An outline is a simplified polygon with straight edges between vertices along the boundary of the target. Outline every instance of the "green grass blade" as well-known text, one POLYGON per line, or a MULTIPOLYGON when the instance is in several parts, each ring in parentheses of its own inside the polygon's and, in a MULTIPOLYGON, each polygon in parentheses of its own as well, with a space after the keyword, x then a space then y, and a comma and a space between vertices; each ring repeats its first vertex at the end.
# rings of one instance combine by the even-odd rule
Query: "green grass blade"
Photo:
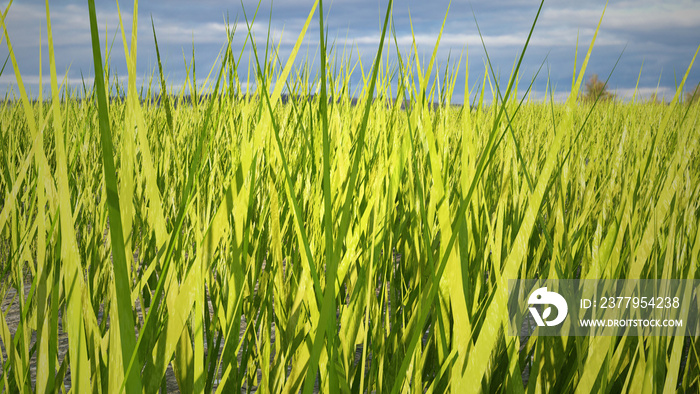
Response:
POLYGON ((111 134, 106 92, 103 77, 104 73, 97 24, 94 0, 89 0, 89 6, 93 59, 95 74, 95 86, 98 103, 98 112, 101 140, 105 185, 107 192, 107 201, 110 223, 110 235, 112 247, 115 291, 118 312, 114 316, 118 316, 122 365, 124 369, 125 384, 129 392, 141 392, 141 382, 138 370, 134 369, 127 373, 127 360, 130 360, 135 353, 135 335, 128 270, 128 265, 125 250, 119 197, 111 134))

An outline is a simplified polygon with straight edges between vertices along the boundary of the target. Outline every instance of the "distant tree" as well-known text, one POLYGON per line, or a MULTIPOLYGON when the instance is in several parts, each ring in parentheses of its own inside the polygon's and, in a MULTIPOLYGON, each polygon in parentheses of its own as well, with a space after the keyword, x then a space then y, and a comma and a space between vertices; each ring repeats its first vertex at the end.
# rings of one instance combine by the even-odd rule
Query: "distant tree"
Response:
POLYGON ((699 100, 700 100, 700 83, 697 84, 695 88, 692 92, 687 92, 686 95, 686 102, 691 103, 693 103, 699 100))
POLYGON ((614 94, 608 91, 607 87, 604 81, 600 80, 597 74, 593 74, 585 84, 585 91, 583 95, 583 100, 586 101, 593 102, 597 99, 601 100, 601 101, 613 99, 614 98, 614 94))

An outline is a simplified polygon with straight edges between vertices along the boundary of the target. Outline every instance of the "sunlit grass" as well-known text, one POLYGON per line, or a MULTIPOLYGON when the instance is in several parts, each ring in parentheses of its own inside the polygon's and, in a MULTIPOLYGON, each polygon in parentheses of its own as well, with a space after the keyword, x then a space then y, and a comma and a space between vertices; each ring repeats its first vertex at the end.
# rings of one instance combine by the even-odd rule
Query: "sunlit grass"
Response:
MULTIPOLYGON (((11 32, 3 32, 18 86, 17 98, 0 103, 0 260, 2 264, 0 335, 3 347, 2 383, 4 391, 151 392, 166 390, 169 365, 181 392, 235 392, 256 388, 264 392, 494 392, 691 392, 699 390, 697 337, 540 337, 526 341, 506 335, 508 278, 698 278, 700 165, 697 151, 700 103, 679 103, 685 77, 671 104, 576 101, 593 43, 572 82, 572 96, 564 103, 523 100, 513 77, 502 87, 491 69, 481 82, 498 100, 488 106, 465 78, 466 56, 445 70, 436 63, 437 43, 428 64, 420 62, 415 43, 408 53, 398 52, 388 7, 376 58, 360 62, 331 50, 319 20, 321 65, 317 71, 295 57, 315 14, 323 15, 323 4, 314 3, 289 59, 278 59, 275 42, 257 43, 250 28, 255 16, 248 13, 234 26, 213 71, 203 78, 190 60, 183 89, 169 92, 158 52, 158 73, 146 87, 136 86, 137 37, 122 34, 123 50, 129 72, 126 87, 115 83, 90 0, 91 34, 96 79, 84 98, 62 85, 56 73, 48 4, 46 8, 51 82, 51 98, 41 103, 29 100, 11 46, 11 32), (457 83, 480 98, 475 107, 447 105, 457 83), (230 48, 234 35, 245 37, 251 61, 230 48), (362 86, 353 93, 349 80, 361 74, 362 86), (124 100, 110 100, 109 92, 126 91, 124 100), (157 93, 142 101, 141 91, 157 93), (396 62, 386 61, 387 47, 396 62), (254 80, 256 91, 244 93, 254 80)), ((137 32, 138 5, 135 1, 131 32, 137 32)))

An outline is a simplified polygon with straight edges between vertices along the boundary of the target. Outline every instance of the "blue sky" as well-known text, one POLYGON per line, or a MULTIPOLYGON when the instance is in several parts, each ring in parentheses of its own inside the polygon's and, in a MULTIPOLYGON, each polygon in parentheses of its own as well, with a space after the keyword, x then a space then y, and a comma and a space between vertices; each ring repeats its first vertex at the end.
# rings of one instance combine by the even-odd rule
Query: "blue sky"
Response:
MULTIPOLYGON (((641 68, 640 92, 644 97, 657 90, 668 98, 673 95, 700 42, 700 0, 666 1, 652 0, 610 1, 608 5, 586 74, 608 75, 622 52, 622 57, 610 80, 610 88, 620 96, 631 97, 641 68)), ((177 87, 185 78, 183 55, 189 60, 194 42, 198 75, 206 75, 226 39, 224 19, 228 13, 232 21, 243 16, 240 1, 203 0, 197 1, 151 1, 139 4, 139 22, 138 71, 139 81, 146 81, 156 65, 150 17, 154 20, 168 83, 177 87)), ((468 1, 453 0, 438 54, 438 60, 444 68, 451 53, 453 61, 468 47, 469 54, 470 85, 475 86, 483 78, 485 58, 474 20, 475 15, 494 66, 506 79, 525 40, 540 2, 530 0, 468 1)), ((579 66, 605 6, 605 1, 546 0, 524 61, 521 76, 528 81, 546 58, 545 68, 533 87, 539 98, 545 91, 547 72, 559 98, 566 96, 570 90, 577 36, 579 41, 579 66)), ((50 1, 58 73, 68 72, 69 82, 77 86, 83 77, 90 84, 93 74, 87 1, 50 1)), ((339 47, 354 48, 368 65, 376 50, 387 0, 331 0, 324 2, 329 37, 339 47)), ((44 2, 16 0, 12 5, 6 18, 7 29, 26 85, 36 96, 40 73, 39 50, 42 42, 44 84, 48 79, 44 2)), ((393 14, 399 45, 405 52, 411 41, 409 20, 412 20, 420 55, 429 58, 449 2, 444 0, 395 0, 393 14)), ((281 56, 284 62, 313 3, 307 0, 277 0, 262 3, 253 29, 258 42, 264 42, 269 19, 274 38, 282 37, 281 56)), ((110 42, 119 28, 116 2, 97 1, 98 21, 103 42, 106 28, 110 42)), ((117 33, 111 60, 112 71, 121 76, 126 75, 121 35, 117 33)), ((305 40, 302 54, 314 59, 318 42, 318 22, 315 18, 305 40)), ((15 85, 14 73, 9 63, 0 79, 0 93, 5 93, 15 85)), ((125 24, 130 31, 133 3, 124 0, 120 5, 125 24)), ((693 87, 700 81, 700 64, 695 64, 686 86, 693 87)), ((239 32, 234 39, 235 49, 240 49, 244 38, 245 24, 239 24, 239 32)), ((258 2, 243 0, 243 5, 250 16, 258 2)), ((7 42, 0 43, 0 62, 8 55, 7 42)), ((455 92, 454 102, 463 100, 462 82, 455 92)))

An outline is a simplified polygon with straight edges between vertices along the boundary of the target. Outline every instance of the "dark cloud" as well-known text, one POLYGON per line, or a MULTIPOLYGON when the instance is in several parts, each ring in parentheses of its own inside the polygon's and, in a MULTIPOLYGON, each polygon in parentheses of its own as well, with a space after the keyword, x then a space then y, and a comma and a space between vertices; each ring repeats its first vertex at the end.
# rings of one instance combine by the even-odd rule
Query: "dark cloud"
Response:
MULTIPOLYGON (((677 2, 642 0, 640 1, 610 1, 586 72, 608 76, 621 52, 625 51, 611 78, 611 86, 623 94, 629 94, 635 85, 643 62, 640 84, 647 92, 659 86, 670 92, 683 75, 700 41, 700 4, 696 1, 677 2)), ((187 1, 161 1, 141 2, 139 6, 139 55, 137 68, 140 80, 144 81, 155 68, 155 54, 149 18, 153 18, 167 74, 173 84, 178 84, 185 79, 185 61, 190 61, 194 43, 198 75, 208 71, 226 40, 226 19, 239 22, 233 50, 241 51, 246 31, 242 9, 239 3, 219 0, 187 1)), ((469 49, 470 81, 480 80, 484 72, 484 52, 474 19, 478 21, 491 61, 502 77, 506 78, 526 38, 539 4, 528 0, 452 2, 437 59, 443 68, 451 53, 451 60, 456 60, 465 48, 469 49)), ((547 72, 553 84, 562 94, 570 89, 576 43, 578 38, 580 66, 606 3, 602 0, 584 2, 557 0, 545 3, 522 68, 523 80, 531 78, 546 58, 546 65, 534 89, 544 92, 547 72)), ((326 22, 330 38, 339 49, 352 47, 368 63, 376 51, 386 0, 336 0, 325 2, 326 22)), ((61 75, 70 67, 68 77, 73 82, 92 75, 92 68, 87 4, 83 1, 64 1, 50 4, 58 71, 61 75)), ((44 48, 42 73, 48 74, 44 2, 34 0, 13 3, 6 22, 22 74, 29 85, 38 85, 40 36, 44 48)), ((414 39, 410 25, 411 20, 420 56, 429 58, 449 4, 446 0, 421 1, 411 0, 394 2, 393 13, 397 42, 405 55, 414 39)), ((280 56, 286 58, 311 8, 312 2, 305 0, 279 0, 261 3, 253 29, 257 41, 263 44, 269 30, 274 40, 281 39, 280 56)), ((125 76, 126 68, 116 3, 98 1, 98 21, 102 29, 101 37, 112 45, 110 64, 114 73, 125 76)), ((304 51, 313 60, 318 40, 318 21, 315 16, 306 37, 304 51)), ((130 36, 132 4, 124 0, 120 5, 128 41, 130 36)), ((12 87, 15 75, 7 68, 0 78, 0 93, 12 87)), ((250 21, 257 6, 257 2, 245 0, 243 4, 250 21)), ((689 74, 689 84, 694 86, 700 79, 698 67, 689 74)), ((4 39, 0 47, 0 56, 4 59, 8 52, 4 39)))

